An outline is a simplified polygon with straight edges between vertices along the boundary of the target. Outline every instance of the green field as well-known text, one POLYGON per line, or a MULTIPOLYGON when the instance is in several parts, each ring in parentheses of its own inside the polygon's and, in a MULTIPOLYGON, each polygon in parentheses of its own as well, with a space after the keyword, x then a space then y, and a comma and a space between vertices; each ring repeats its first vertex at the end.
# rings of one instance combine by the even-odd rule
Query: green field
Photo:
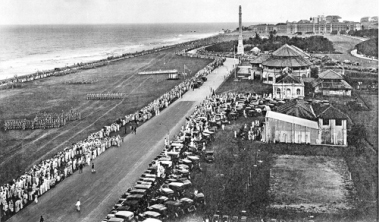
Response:
POLYGON ((52 156, 73 143, 85 138, 92 132, 98 131, 104 126, 127 114, 133 113, 168 91, 184 79, 167 81, 167 76, 162 75, 158 76, 140 76, 136 74, 143 70, 175 69, 182 70, 184 64, 191 70, 193 74, 208 64, 211 60, 183 57, 174 55, 176 48, 157 53, 120 61, 108 66, 59 77, 53 77, 31 82, 25 83, 21 89, 10 89, 1 91, 0 100, 0 113, 1 119, 0 142, 1 146, 0 155, 0 169, 0 184, 15 178, 38 161, 52 156), (25 118, 29 119, 34 118, 38 112, 53 112, 57 113, 68 112, 71 108, 82 113, 82 120, 70 122, 63 127, 54 129, 19 130, 4 131, 3 126, 4 120, 25 118), (86 100, 86 93, 110 93, 113 92, 126 93, 126 98, 122 100, 86 100), (73 80, 96 80, 94 84, 74 85, 63 83, 73 80))
POLYGON ((320 213, 340 213, 347 210, 356 208, 355 198, 356 192, 353 183, 349 178, 347 166, 343 158, 338 158, 318 156, 307 156, 281 155, 275 157, 275 163, 271 170, 270 181, 270 195, 274 198, 270 204, 270 208, 282 209, 287 208, 293 210, 297 210, 301 212, 320 213))

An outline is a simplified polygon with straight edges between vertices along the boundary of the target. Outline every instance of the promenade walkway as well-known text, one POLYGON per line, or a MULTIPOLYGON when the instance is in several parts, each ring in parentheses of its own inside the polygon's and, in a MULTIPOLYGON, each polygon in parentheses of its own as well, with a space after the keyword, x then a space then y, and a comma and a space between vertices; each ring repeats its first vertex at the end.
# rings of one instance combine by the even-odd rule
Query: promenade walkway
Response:
POLYGON ((77 222, 81 221, 86 222, 92 222, 101 221, 111 209, 123 192, 124 192, 135 183, 141 174, 146 170, 149 163, 162 151, 164 144, 164 138, 170 133, 171 136, 176 135, 185 121, 185 117, 190 115, 194 110, 195 106, 205 99, 211 92, 211 88, 215 89, 220 86, 229 71, 232 70, 235 60, 231 59, 227 59, 223 66, 216 69, 207 77, 208 81, 203 84, 200 88, 186 93, 183 97, 175 102, 157 116, 145 123, 137 129, 137 135, 130 134, 125 137, 122 146, 117 148, 111 148, 99 156, 95 161, 95 165, 96 173, 92 174, 89 167, 85 167, 82 174, 75 173, 39 198, 38 204, 32 203, 7 221, 13 222, 30 222, 39 221, 40 216, 43 215, 46 222, 66 222, 70 221, 77 222), (81 200, 81 212, 77 212, 75 206, 77 199, 81 200))

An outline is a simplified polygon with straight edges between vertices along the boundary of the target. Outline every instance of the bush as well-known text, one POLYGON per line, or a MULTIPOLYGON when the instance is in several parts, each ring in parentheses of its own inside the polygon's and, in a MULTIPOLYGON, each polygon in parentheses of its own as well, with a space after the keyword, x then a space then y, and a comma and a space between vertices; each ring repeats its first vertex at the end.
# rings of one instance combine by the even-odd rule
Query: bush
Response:
POLYGON ((356 45, 357 52, 364 55, 369 56, 373 56, 377 58, 378 56, 378 38, 374 38, 367 40, 356 45))
POLYGON ((311 77, 314 78, 318 78, 319 70, 319 68, 317 67, 312 67, 311 70, 311 77))
POLYGON ((224 42, 212 45, 205 48, 206 51, 219 52, 233 52, 234 45, 236 48, 238 44, 238 41, 236 40, 234 41, 224 42))
MULTIPOLYGON (((248 44, 259 47, 263 51, 274 51, 281 47, 281 46, 285 44, 294 45, 299 48, 305 51, 323 53, 323 52, 328 53, 335 52, 332 42, 326 38, 322 36, 312 36, 304 38, 300 37, 294 37, 290 38, 287 36, 275 36, 272 34, 269 39, 262 39, 257 33, 254 38, 250 38, 246 40, 244 40, 244 44, 248 44)), ((234 41, 224 42, 213 45, 205 48, 205 50, 209 51, 218 52, 232 52, 234 44, 236 46, 238 42, 236 40, 234 41)))
POLYGON ((376 29, 364 29, 362 30, 352 30, 348 32, 349 35, 361 37, 377 38, 378 36, 378 30, 376 29))
POLYGON ((340 34, 346 34, 346 30, 342 30, 341 29, 340 34))
POLYGON ((334 30, 330 33, 333 35, 334 35, 338 34, 338 31, 336 30, 334 30))

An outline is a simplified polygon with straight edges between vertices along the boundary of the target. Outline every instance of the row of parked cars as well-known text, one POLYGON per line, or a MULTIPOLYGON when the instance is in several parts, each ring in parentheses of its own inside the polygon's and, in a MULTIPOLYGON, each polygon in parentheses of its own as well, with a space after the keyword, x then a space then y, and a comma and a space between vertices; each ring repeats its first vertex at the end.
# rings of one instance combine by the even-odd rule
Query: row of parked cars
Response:
POLYGON ((196 132, 203 134, 203 140, 195 142, 195 146, 190 146, 190 138, 188 135, 185 141, 174 141, 159 155, 154 159, 147 169, 141 176, 132 188, 129 188, 119 199, 112 209, 101 222, 137 222, 141 221, 148 222, 155 222, 173 220, 194 212, 199 208, 203 207, 205 203, 205 197, 201 190, 196 190, 191 181, 191 173, 200 169, 200 161, 213 162, 213 151, 202 151, 202 144, 207 144, 212 140, 213 132, 209 131, 207 132, 196 132))

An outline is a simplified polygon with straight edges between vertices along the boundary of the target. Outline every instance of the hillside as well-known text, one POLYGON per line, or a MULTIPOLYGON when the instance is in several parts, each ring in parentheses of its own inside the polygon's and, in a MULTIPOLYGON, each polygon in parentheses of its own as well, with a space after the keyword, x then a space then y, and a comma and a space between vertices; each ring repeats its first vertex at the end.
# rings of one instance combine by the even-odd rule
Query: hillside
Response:
POLYGON ((377 37, 365 41, 358 44, 357 44, 355 48, 356 48, 358 53, 361 54, 368 56, 373 56, 377 58, 378 58, 378 37, 377 37))

